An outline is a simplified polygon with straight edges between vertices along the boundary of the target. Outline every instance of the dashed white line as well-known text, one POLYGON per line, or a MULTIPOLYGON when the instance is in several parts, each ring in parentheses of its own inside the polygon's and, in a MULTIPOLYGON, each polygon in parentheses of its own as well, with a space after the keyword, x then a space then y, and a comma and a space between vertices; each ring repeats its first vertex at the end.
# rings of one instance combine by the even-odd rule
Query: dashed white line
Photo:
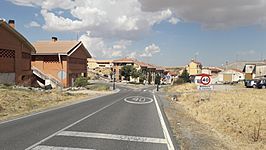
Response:
POLYGON ((56 135, 59 136, 65 136, 78 137, 89 138, 104 139, 117 140, 124 141, 139 142, 150 143, 167 144, 167 143, 166 139, 157 138, 145 137, 136 136, 120 135, 113 134, 97 133, 85 132, 67 131, 63 131, 56 135))
POLYGON ((37 146, 31 150, 96 150, 94 149, 88 149, 78 148, 64 147, 60 147, 50 146, 41 145, 37 146))
POLYGON ((157 100, 155 94, 153 94, 154 99, 158 114, 161 124, 161 127, 162 125, 164 135, 167 141, 167 144, 168 150, 175 150, 173 143, 167 128, 166 125, 166 124, 162 115, 162 113, 157 100))

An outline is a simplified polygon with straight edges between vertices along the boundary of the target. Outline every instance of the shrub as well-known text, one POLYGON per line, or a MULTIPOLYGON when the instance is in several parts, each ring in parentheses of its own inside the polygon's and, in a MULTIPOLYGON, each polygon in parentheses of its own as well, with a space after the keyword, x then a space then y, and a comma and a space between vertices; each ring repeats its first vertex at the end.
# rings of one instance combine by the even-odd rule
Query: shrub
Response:
POLYGON ((77 87, 84 87, 88 85, 88 81, 86 77, 83 77, 81 76, 77 78, 76 79, 74 83, 74 86, 77 87))
POLYGON ((186 81, 182 78, 177 78, 179 79, 175 80, 173 84, 176 85, 178 85, 186 83, 186 81))

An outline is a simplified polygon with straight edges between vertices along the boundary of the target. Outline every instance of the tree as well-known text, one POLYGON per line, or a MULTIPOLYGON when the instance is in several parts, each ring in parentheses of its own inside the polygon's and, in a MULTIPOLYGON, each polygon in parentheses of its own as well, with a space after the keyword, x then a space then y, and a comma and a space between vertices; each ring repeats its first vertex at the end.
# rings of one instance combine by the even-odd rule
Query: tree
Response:
POLYGON ((130 77, 134 78, 138 78, 139 76, 137 69, 132 66, 134 65, 125 65, 127 66, 123 66, 121 69, 121 75, 125 77, 125 80, 130 81, 130 77))
POLYGON ((185 81, 183 82, 190 82, 190 78, 189 74, 186 69, 185 69, 179 77, 185 81))
POLYGON ((140 83, 144 83, 145 79, 146 81, 146 76, 144 72, 141 70, 139 70, 139 81, 140 83))

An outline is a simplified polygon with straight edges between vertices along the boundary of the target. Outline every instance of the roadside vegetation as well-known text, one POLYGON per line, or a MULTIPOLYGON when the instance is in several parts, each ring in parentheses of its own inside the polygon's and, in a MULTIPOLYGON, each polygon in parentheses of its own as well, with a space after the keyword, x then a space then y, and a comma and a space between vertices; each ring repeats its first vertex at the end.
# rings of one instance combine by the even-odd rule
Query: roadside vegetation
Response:
POLYGON ((21 87, 6 85, 0 85, 0 120, 3 120, 23 115, 53 107, 57 107, 58 106, 63 105, 84 99, 87 99, 110 93, 108 85, 98 83, 90 84, 87 82, 87 78, 81 77, 76 80, 75 84, 77 87, 77 89, 71 89, 60 91, 56 89, 46 91, 42 89, 32 88, 21 87))
MULTIPOLYGON (((255 149, 266 149, 266 91, 262 89, 246 89, 240 86, 234 86, 233 88, 207 92, 198 92, 195 84, 183 84, 166 88, 165 91, 167 92, 171 106, 171 108, 167 111, 167 115, 170 119, 171 125, 178 137, 183 136, 188 136, 184 139, 180 138, 178 139, 185 150, 188 143, 192 142, 191 134, 200 134, 198 141, 199 141, 204 137, 208 138, 215 137, 216 141, 211 144, 213 142, 206 140, 202 144, 197 143, 199 149, 231 149, 236 150, 240 149, 244 150, 255 149), (185 131, 181 131, 180 129, 183 123, 181 118, 186 116, 186 125, 185 130, 189 130, 194 126, 190 135, 184 135, 185 131), (174 94, 178 98, 175 101, 171 100, 171 99, 174 94), (178 115, 181 109, 185 110, 179 118, 178 115), (200 124, 204 127, 199 128, 200 124), (187 123, 189 119, 191 123, 187 123), (197 129, 195 133, 195 125, 197 129), (190 136, 190 139, 187 138, 190 136), (219 147, 219 143, 221 143, 219 147)), ((193 144, 189 145, 193 147, 193 144)))

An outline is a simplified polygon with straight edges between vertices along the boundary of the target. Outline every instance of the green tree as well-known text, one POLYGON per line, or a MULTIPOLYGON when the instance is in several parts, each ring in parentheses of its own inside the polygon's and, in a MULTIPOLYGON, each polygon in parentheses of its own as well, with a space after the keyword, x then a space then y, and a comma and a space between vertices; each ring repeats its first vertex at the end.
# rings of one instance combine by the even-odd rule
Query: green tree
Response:
POLYGON ((190 78, 189 74, 186 69, 185 69, 179 77, 182 79, 183 79, 184 82, 190 82, 190 78))
POLYGON ((145 79, 146 81, 146 76, 144 72, 141 70, 139 70, 139 81, 140 83, 144 83, 145 79))
POLYGON ((125 77, 125 80, 130 81, 130 77, 134 78, 138 78, 139 76, 137 69, 132 66, 134 65, 125 65, 127 66, 123 66, 121 69, 121 75, 125 77))
POLYGON ((84 87, 88 85, 88 79, 85 77, 79 76, 81 77, 76 78, 74 84, 75 87, 84 87))

